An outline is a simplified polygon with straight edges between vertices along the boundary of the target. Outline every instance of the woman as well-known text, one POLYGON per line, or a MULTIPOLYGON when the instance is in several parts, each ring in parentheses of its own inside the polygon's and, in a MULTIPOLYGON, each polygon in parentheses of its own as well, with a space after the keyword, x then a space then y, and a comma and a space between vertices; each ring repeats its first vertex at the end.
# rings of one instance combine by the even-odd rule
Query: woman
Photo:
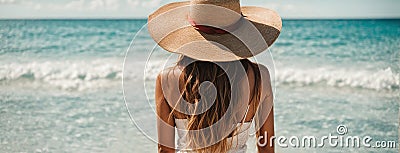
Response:
POLYGON ((245 152, 251 123, 255 124, 258 152, 275 152, 271 140, 274 135, 273 98, 268 69, 260 64, 254 63, 247 59, 267 49, 277 38, 281 29, 281 19, 276 13, 268 9, 257 7, 240 7, 239 0, 193 0, 189 2, 181 2, 168 4, 160 8, 149 16, 148 30, 155 41, 163 48, 168 51, 181 54, 176 66, 166 69, 157 76, 155 98, 156 104, 159 146, 159 152, 245 152), (177 133, 177 143, 175 143, 175 129, 177 133))

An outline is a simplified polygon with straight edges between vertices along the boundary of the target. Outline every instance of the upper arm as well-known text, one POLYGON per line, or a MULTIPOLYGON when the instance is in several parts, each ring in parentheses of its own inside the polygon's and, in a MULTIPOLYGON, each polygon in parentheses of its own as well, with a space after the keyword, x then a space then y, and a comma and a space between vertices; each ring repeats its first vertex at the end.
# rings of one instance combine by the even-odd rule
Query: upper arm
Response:
POLYGON ((274 149, 273 142, 272 142, 271 141, 271 137, 275 136, 274 129, 274 123, 273 102, 273 94, 271 84, 270 75, 268 70, 265 66, 261 65, 260 64, 261 84, 262 88, 261 93, 261 99, 257 112, 258 119, 256 124, 256 128, 258 128, 258 135, 257 139, 259 143, 258 144, 258 148, 259 152, 264 152, 273 153, 274 149), (272 143, 272 146, 270 144, 272 143))
POLYGON ((171 108, 165 98, 161 83, 162 76, 158 75, 156 83, 155 96, 156 107, 157 117, 157 121, 158 143, 158 148, 159 152, 175 152, 174 147, 175 149, 175 127, 174 129, 175 123, 173 117, 170 117, 171 112, 171 108))

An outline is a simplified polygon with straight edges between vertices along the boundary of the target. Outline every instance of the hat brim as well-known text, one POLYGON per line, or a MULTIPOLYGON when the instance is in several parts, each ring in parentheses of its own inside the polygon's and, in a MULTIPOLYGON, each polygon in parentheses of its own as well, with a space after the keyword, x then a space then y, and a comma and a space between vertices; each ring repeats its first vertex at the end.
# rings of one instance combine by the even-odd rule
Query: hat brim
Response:
POLYGON ((163 6, 150 15, 148 19, 148 30, 153 39, 157 42, 160 47, 170 52, 182 54, 195 59, 207 61, 232 61, 252 57, 264 51, 275 42, 279 35, 282 27, 282 22, 280 16, 275 12, 269 9, 265 8, 250 6, 241 7, 242 14, 244 15, 245 20, 233 33, 221 34, 208 34, 197 30, 189 23, 187 19, 190 7, 190 2, 186 1, 187 2, 177 2, 168 4, 163 6))

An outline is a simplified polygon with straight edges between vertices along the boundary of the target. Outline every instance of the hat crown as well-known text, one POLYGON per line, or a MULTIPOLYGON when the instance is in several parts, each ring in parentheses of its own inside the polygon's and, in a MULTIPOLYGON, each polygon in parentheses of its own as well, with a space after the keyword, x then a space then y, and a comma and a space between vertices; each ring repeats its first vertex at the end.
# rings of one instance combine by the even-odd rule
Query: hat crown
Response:
POLYGON ((192 0, 189 2, 193 5, 198 4, 210 4, 219 6, 227 8, 234 11, 238 13, 241 13, 240 6, 240 1, 238 0, 192 0))
POLYGON ((191 0, 190 3, 190 8, 189 17, 195 21, 196 23, 218 27, 225 27, 231 25, 235 23, 240 19, 241 15, 241 10, 240 1, 238 0, 191 0))

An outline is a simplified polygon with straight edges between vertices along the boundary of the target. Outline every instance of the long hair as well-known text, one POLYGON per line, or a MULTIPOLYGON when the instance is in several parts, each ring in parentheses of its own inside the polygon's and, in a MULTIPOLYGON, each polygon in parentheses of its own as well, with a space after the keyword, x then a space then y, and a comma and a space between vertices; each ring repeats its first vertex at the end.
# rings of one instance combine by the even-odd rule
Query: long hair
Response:
MULTIPOLYGON (((197 104, 190 108, 182 108, 181 102, 177 103, 169 117, 176 116, 183 118, 188 120, 186 130, 188 131, 203 130, 201 129, 209 128, 224 118, 218 126, 212 127, 211 132, 188 132, 188 148, 197 148, 191 151, 200 153, 209 152, 215 152, 226 153, 232 146, 232 142, 228 142, 228 137, 232 137, 241 126, 237 127, 231 126, 244 120, 244 112, 241 106, 248 106, 248 101, 240 101, 239 98, 244 94, 239 92, 238 88, 240 88, 239 83, 243 78, 247 79, 247 72, 251 66, 255 76, 254 81, 253 95, 249 95, 252 101, 259 101, 261 88, 260 81, 261 76, 257 64, 253 63, 247 59, 243 59, 238 61, 226 62, 221 62, 217 63, 213 62, 195 60, 185 56, 180 56, 176 66, 182 68, 182 72, 179 78, 179 83, 181 94, 181 101, 185 101, 192 104, 197 104), (179 107, 190 112, 200 112, 202 113, 183 114, 175 109, 179 107), (203 82, 211 82, 212 84, 201 85, 203 82), (219 140, 214 143, 208 144, 215 140, 219 140), (231 131, 234 128, 233 132, 225 133, 227 131, 231 131), (245 70, 241 73, 240 68, 245 70), (230 104, 233 108, 229 110, 230 104)), ((254 103, 251 104, 256 106, 258 102, 254 103)), ((253 106, 254 110, 257 107, 253 106)))

